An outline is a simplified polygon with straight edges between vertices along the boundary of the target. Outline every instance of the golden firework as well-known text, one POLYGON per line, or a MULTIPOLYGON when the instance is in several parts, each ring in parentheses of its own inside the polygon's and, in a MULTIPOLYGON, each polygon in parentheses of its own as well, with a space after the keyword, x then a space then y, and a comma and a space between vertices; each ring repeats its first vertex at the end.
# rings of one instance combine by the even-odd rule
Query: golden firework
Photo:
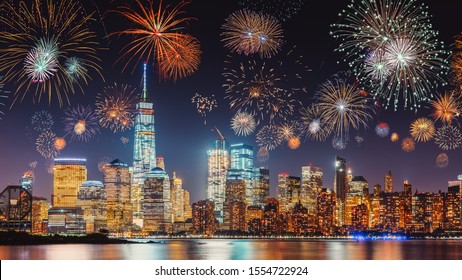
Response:
POLYGON ((453 52, 452 63, 451 62, 453 78, 454 85, 458 87, 462 90, 462 33, 457 36, 456 35, 455 46, 455 51, 453 52))
POLYGON ((301 144, 301 141, 299 137, 293 137, 291 138, 290 138, 287 144, 290 149, 295 150, 299 148, 301 144))
POLYGON ((55 138, 54 142, 54 146, 56 150, 60 151, 64 149, 66 147, 67 143, 65 139, 61 137, 57 137, 59 138, 55 138))
POLYGON ((173 41, 172 48, 167 52, 165 54, 164 58, 160 62, 161 73, 165 77, 170 77, 175 81, 179 78, 183 78, 189 76, 195 72, 199 67, 201 54, 200 47, 198 40, 191 36, 182 36, 173 41))
POLYGON ((393 133, 391 136, 391 138, 390 138, 392 142, 397 142, 399 139, 399 135, 397 133, 393 133))
POLYGON ((419 118, 412 123, 410 128, 410 132, 415 141, 420 142, 426 142, 432 139, 433 139, 436 130, 433 121, 427 118, 419 118))
POLYGON ((433 116, 435 121, 439 120, 443 122, 443 124, 450 124, 454 119, 460 115, 461 107, 461 103, 459 98, 455 92, 447 92, 440 95, 431 103, 433 108, 433 116))
POLYGON ((401 145, 402 150, 406 152, 411 152, 415 150, 415 142, 412 137, 407 137, 403 139, 401 145))

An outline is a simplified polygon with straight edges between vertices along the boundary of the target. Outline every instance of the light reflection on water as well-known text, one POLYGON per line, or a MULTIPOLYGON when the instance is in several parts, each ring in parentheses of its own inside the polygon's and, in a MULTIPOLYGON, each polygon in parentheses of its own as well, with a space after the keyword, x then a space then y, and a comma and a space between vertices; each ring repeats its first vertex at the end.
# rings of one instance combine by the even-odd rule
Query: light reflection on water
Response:
POLYGON ((254 240, 210 239, 193 240, 154 240, 159 243, 137 244, 119 244, 101 245, 81 244, 59 245, 9 246, 0 246, 0 259, 26 259, 65 260, 69 259, 80 260, 125 260, 189 260, 267 260, 340 260, 351 259, 355 260, 374 259, 387 260, 416 259, 420 260, 429 259, 462 259, 462 241, 456 240, 394 241, 365 241, 325 240, 305 241, 254 240))

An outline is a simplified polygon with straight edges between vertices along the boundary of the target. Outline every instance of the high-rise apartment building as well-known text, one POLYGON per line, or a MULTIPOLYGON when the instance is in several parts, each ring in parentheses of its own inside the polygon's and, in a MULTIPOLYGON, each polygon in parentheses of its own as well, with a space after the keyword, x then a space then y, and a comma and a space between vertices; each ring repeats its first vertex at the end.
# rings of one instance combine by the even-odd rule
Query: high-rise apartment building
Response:
POLYGON ((170 192, 170 182, 169 177, 165 171, 158 167, 151 170, 146 176, 145 182, 143 186, 142 211, 143 215, 143 230, 149 232, 166 232, 168 228, 168 224, 171 224, 173 220, 171 199, 170 192))
POLYGON ((76 207, 77 196, 79 189, 83 182, 87 180, 86 159, 60 158, 54 160, 53 183, 53 207, 76 207))
POLYGON ((316 207, 317 197, 322 190, 323 182, 323 173, 322 168, 310 166, 303 166, 302 170, 300 200, 302 204, 308 211, 308 223, 310 227, 315 226, 316 212, 316 207))
POLYGON ((277 198, 279 202, 280 212, 289 212, 292 210, 296 203, 298 203, 300 199, 301 185, 301 178, 299 177, 291 176, 287 173, 279 173, 278 177, 277 198))
POLYGON ((89 233, 99 232, 101 229, 105 229, 107 226, 106 195, 106 191, 102 182, 98 181, 85 181, 81 186, 78 193, 76 206, 81 208, 83 211, 83 215, 86 225, 86 232, 89 233))
POLYGON ((170 183, 171 187, 170 192, 172 208, 173 218, 174 222, 185 222, 184 191, 182 187, 182 179, 177 177, 176 178, 176 173, 174 172, 170 183))
POLYGON ((240 143, 242 144, 232 144, 230 147, 230 167, 227 174, 228 178, 234 178, 237 176, 245 182, 245 202, 247 206, 256 204, 256 199, 254 195, 253 189, 254 169, 254 155, 252 146, 240 143))
POLYGON ((347 171, 346 160, 338 156, 337 156, 335 164, 335 170, 334 189, 338 203, 337 204, 338 210, 338 214, 337 221, 339 226, 345 225, 345 208, 346 196, 348 192, 347 175, 347 171))
POLYGON ((192 219, 192 209, 190 201, 190 194, 188 190, 183 189, 183 193, 184 199, 183 197, 184 205, 184 217, 185 221, 189 219, 192 219))
POLYGON ((246 226, 245 223, 246 197, 246 182, 238 176, 232 177, 228 175, 228 178, 226 182, 226 192, 224 206, 224 226, 226 230, 244 231, 246 226))
POLYGON ((388 193, 392 193, 393 191, 393 177, 391 171, 389 171, 385 176, 384 180, 384 184, 385 192, 388 193))
POLYGON ((47 233, 47 227, 44 221, 48 220, 48 212, 51 206, 49 202, 48 202, 46 198, 38 197, 33 197, 32 204, 32 233, 37 234, 42 234, 47 233))
POLYGON ((266 203, 266 202, 269 197, 270 180, 270 176, 269 169, 262 167, 258 168, 254 168, 253 192, 255 206, 256 205, 257 206, 263 207, 266 203))
POLYGON ((208 236, 213 235, 216 229, 215 217, 214 202, 209 200, 202 200, 192 204, 192 213, 193 231, 195 234, 208 235, 208 236))

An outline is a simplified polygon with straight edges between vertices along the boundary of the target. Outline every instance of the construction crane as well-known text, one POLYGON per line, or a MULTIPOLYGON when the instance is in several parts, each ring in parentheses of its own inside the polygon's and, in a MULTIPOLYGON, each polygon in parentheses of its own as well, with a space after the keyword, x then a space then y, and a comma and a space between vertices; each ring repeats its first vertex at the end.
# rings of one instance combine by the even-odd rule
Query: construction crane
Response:
POLYGON ((220 138, 219 139, 219 140, 224 141, 226 140, 223 135, 220 131, 215 125, 214 128, 215 132, 217 132, 220 138))

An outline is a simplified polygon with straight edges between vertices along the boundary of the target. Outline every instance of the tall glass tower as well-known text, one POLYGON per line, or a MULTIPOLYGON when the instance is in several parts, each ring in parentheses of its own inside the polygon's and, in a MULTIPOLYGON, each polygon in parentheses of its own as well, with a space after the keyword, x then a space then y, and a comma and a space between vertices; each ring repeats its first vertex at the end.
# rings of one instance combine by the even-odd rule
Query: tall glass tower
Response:
POLYGON ((141 215, 141 206, 140 199, 136 199, 136 197, 140 198, 140 195, 136 195, 138 190, 141 194, 142 187, 146 178, 147 173, 156 167, 155 133, 154 111, 152 102, 147 96, 147 85, 146 87, 147 78, 146 73, 147 65, 144 63, 143 90, 140 100, 135 107, 137 111, 135 121, 134 149, 133 164, 133 188, 134 196, 136 201, 132 200, 135 219, 141 215))
POLYGON ((257 199, 254 197, 253 188, 254 168, 253 151, 253 147, 249 145, 243 144, 234 144, 230 146, 231 164, 227 176, 231 178, 236 177, 245 181, 245 186, 246 206, 250 206, 255 204, 257 204, 253 202, 257 199))

